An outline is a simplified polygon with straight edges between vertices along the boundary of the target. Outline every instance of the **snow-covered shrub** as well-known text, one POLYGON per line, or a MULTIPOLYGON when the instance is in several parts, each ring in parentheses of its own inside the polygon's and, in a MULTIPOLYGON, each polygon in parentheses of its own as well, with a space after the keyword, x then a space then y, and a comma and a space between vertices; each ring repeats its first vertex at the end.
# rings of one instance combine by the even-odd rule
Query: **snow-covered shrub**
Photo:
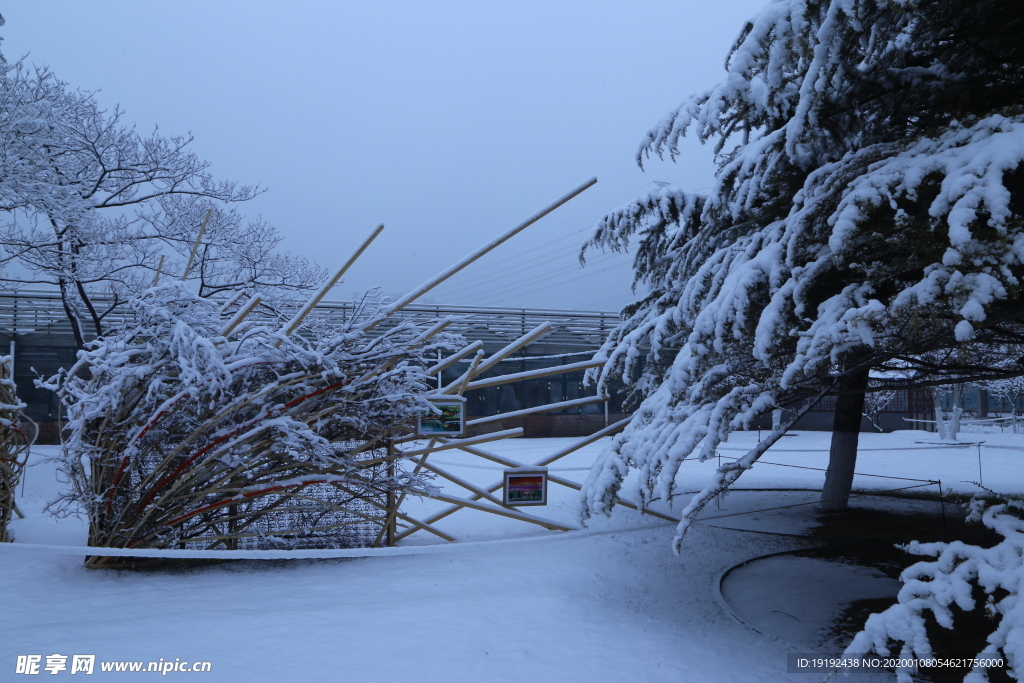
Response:
POLYGON ((409 323, 377 326, 372 337, 364 330, 384 313, 369 305, 357 311, 340 329, 310 325, 300 335, 285 335, 274 326, 244 322, 224 337, 229 315, 208 299, 200 298, 178 282, 148 289, 131 302, 132 323, 89 344, 69 371, 49 382, 58 391, 67 414, 69 434, 64 440, 60 466, 72 488, 55 507, 61 512, 85 511, 90 522, 90 545, 114 547, 229 547, 372 545, 382 541, 389 497, 397 492, 422 493, 427 482, 404 471, 387 450, 388 441, 426 407, 422 354, 433 354, 453 339, 441 334, 427 343, 418 338, 424 331, 409 323))
POLYGON ((11 370, 13 360, 12 356, 0 356, 0 543, 8 540, 7 527, 16 509, 15 496, 18 483, 27 459, 30 443, 35 430, 25 429, 30 422, 21 412, 26 405, 17 399, 15 385, 11 370))
MULTIPOLYGON (((904 585, 898 595, 898 603, 880 613, 869 616, 864 628, 847 648, 846 655, 850 657, 873 653, 890 656, 892 640, 899 643, 898 659, 929 659, 944 653, 934 653, 926 631, 927 616, 931 615, 941 627, 955 629, 953 605, 964 611, 983 610, 992 618, 992 631, 987 635, 986 644, 975 654, 1004 655, 1010 673, 1017 679, 1024 670, 1018 665, 1024 655, 1024 607, 1020 593, 1024 574, 1024 504, 1014 500, 991 506, 978 499, 972 501, 970 521, 980 521, 1003 538, 994 547, 986 548, 959 542, 911 543, 904 547, 909 553, 935 558, 919 562, 904 570, 901 576, 904 585), (985 597, 983 604, 976 600, 980 590, 985 597)), ((964 679, 965 683, 982 683, 989 680, 984 667, 974 668, 964 679)), ((913 680, 911 667, 897 669, 899 683, 908 683, 913 680)))

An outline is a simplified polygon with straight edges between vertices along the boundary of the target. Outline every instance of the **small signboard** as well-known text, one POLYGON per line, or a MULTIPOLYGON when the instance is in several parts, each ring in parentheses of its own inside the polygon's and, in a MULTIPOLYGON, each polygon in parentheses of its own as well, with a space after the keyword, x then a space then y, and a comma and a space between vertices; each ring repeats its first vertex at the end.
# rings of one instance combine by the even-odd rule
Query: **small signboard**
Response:
POLYGON ((504 472, 504 504, 511 506, 547 505, 547 470, 531 470, 511 469, 504 472))
POLYGON ((459 436, 463 434, 465 429, 465 402, 455 399, 432 399, 431 402, 441 413, 425 412, 419 417, 418 430, 419 435, 440 436, 459 436))

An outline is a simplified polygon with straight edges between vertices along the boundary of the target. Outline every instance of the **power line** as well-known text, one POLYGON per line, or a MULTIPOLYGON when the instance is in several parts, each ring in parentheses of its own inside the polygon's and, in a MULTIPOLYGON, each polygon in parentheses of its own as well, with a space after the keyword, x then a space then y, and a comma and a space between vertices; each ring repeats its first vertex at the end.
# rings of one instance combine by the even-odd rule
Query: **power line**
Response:
MULTIPOLYGON (((563 236, 550 241, 538 244, 535 246, 503 258, 504 261, 509 262, 525 261, 529 259, 531 254, 542 250, 549 251, 557 244, 569 240, 579 239, 579 234, 583 229, 567 234, 563 234, 563 236)), ((494 255, 487 258, 480 259, 479 263, 485 263, 496 258, 494 255)), ((568 253, 568 251, 563 251, 559 250, 559 253, 568 253)))
MULTIPOLYGON (((500 295, 502 299, 512 295, 528 295, 547 287, 568 282, 574 279, 584 279, 613 270, 615 265, 593 269, 621 256, 617 252, 604 252, 588 260, 589 269, 582 271, 563 269, 545 276, 533 277, 522 285, 522 270, 535 269, 573 256, 583 242, 583 235, 593 230, 592 225, 532 246, 503 259, 497 264, 489 264, 485 258, 474 268, 451 280, 436 291, 436 295, 451 297, 472 290, 470 298, 476 302, 494 300, 500 295), (579 240, 571 251, 559 246, 569 240, 579 240), (531 256, 542 251, 548 255, 539 258, 531 256)), ((616 205, 624 205, 656 190, 652 185, 653 181, 648 181, 630 193, 628 198, 616 205)), ((678 186, 698 178, 706 178, 706 173, 692 172, 678 176, 672 184, 678 186)))
MULTIPOLYGON (((571 253, 563 252, 557 252, 544 258, 535 258, 525 262, 517 263, 513 260, 506 261, 499 267, 487 267, 482 265, 469 276, 456 277, 451 280, 449 286, 437 289, 441 294, 446 290, 464 289, 468 286, 491 285, 500 280, 518 276, 526 268, 536 269, 536 267, 564 259, 572 259, 571 253)), ((618 258, 620 254, 603 254, 591 261, 598 264, 612 258, 618 258)))
POLYGON ((509 287, 522 288, 524 272, 529 271, 533 272, 527 285, 533 282, 546 281, 568 274, 570 277, 583 275, 588 272, 592 272, 595 266, 599 267, 612 262, 627 263, 621 254, 613 253, 602 254, 589 261, 586 268, 573 259, 568 266, 553 269, 544 267, 567 258, 571 259, 570 255, 562 253, 552 255, 546 258, 532 260, 529 264, 517 267, 511 264, 498 270, 492 269, 477 273, 474 278, 462 282, 463 289, 467 285, 478 287, 476 294, 491 294, 494 290, 508 291, 509 287))
MULTIPOLYGON (((472 288, 473 292, 477 297, 488 298, 499 293, 506 295, 512 293, 519 293, 524 286, 529 287, 537 283, 546 283, 556 279, 560 281, 573 278, 586 277, 593 269, 588 270, 581 267, 563 269, 531 277, 524 282, 523 272, 519 270, 508 273, 498 277, 489 277, 488 286, 472 288), (515 280, 509 279, 515 275, 515 280)), ((614 260, 614 255, 601 260, 596 260, 590 265, 599 266, 614 260)), ((463 286, 462 290, 471 289, 463 286)))
MULTIPOLYGON (((519 296, 532 294, 547 288, 570 281, 574 279, 578 280, 595 275, 607 272, 620 266, 612 265, 603 269, 591 271, 583 274, 571 273, 565 273, 556 278, 547 278, 540 281, 533 281, 529 284, 535 284, 538 286, 523 290, 517 290, 513 293, 519 296)), ((489 299, 493 300, 497 294, 493 294, 476 300, 477 305, 486 305, 486 301, 489 299)))

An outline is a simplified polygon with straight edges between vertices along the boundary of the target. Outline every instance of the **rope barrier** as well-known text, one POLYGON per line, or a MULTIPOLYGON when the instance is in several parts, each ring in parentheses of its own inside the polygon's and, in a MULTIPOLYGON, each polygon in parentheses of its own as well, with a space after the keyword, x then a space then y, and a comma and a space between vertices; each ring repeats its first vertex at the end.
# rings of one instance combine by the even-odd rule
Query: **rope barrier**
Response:
MULTIPOLYGON (((817 504, 821 501, 815 500, 807 502, 756 510, 752 510, 695 519, 694 523, 706 523, 707 521, 744 515, 757 514, 772 511, 817 504)), ((727 529, 733 531, 800 538, 809 538, 823 540, 828 540, 805 534, 799 534, 753 529, 739 529, 727 527, 720 527, 713 525, 707 525, 713 528, 727 529)), ((864 492, 851 492, 851 496, 877 496, 881 494, 893 493, 906 490, 924 487, 940 483, 936 481, 918 485, 878 491, 864 492)), ((940 497, 940 502, 943 507, 943 519, 945 516, 945 501, 940 497)), ((749 491, 759 490, 770 491, 775 489, 742 489, 749 491)), ((820 490, 805 489, 809 492, 820 493, 820 490)))
MULTIPOLYGON (((928 484, 935 484, 940 483, 936 480, 925 480, 914 478, 897 477, 888 475, 880 475, 854 472, 854 476, 862 476, 910 481, 926 482, 928 484)), ((813 467, 779 463, 758 460, 755 464, 762 464, 804 469, 827 472, 827 469, 813 467)), ((730 456, 719 456, 727 459, 738 460, 730 456)))
MULTIPOLYGON (((896 451, 919 450, 955 449, 968 448, 977 444, 974 443, 964 443, 962 444, 936 444, 932 446, 885 448, 858 448, 856 452, 881 452, 896 451)), ((780 452, 795 453, 829 453, 829 449, 785 449, 771 448, 770 451, 778 453, 780 452)), ((721 447, 716 450, 740 451, 745 452, 751 450, 747 448, 737 448, 721 447)))
POLYGON ((13 543, 0 543, 0 553, 35 553, 82 556, 180 559, 229 560, 330 559, 442 554, 472 550, 476 548, 556 541, 568 541, 591 537, 666 528, 666 522, 636 526, 611 529, 556 532, 539 535, 481 541, 465 541, 415 546, 372 548, 288 550, 207 550, 172 549, 136 549, 13 543))
MULTIPOLYGON (((365 558, 456 553, 481 548, 498 546, 575 540, 592 537, 659 529, 666 527, 663 522, 612 529, 569 531, 522 537, 479 541, 468 541, 416 546, 373 548, 286 550, 213 550, 105 548, 90 546, 72 546, 41 544, 0 543, 0 553, 31 553, 78 556, 218 560, 282 560, 365 558)), ((699 518, 693 521, 698 524, 713 520, 817 504, 818 500, 808 502, 699 518)), ((707 525, 713 528, 740 532, 803 538, 816 538, 808 535, 753 529, 737 529, 707 525)), ((871 492, 852 492, 852 496, 874 496, 928 486, 938 481, 911 486, 871 492)), ((821 493, 816 489, 753 489, 743 488, 732 492, 805 491, 809 493, 821 493)), ((688 495, 696 492, 674 494, 688 495)))
MULTIPOLYGON (((612 529, 572 531, 513 538, 400 547, 291 550, 213 550, 104 548, 89 546, 71 546, 38 544, 0 543, 0 552, 29 553, 33 552, 77 556, 225 560, 328 559, 401 556, 451 553, 498 545, 567 540, 664 528, 664 522, 639 526, 612 529)), ((855 476, 881 478, 922 483, 911 486, 875 491, 850 493, 855 496, 872 496, 942 484, 937 480, 930 480, 855 472, 855 476)), ((817 504, 818 500, 808 502, 699 518, 694 522, 699 523, 735 516, 746 515, 817 504)), ((967 443, 916 447, 861 449, 857 452, 874 451, 957 449, 968 448, 974 444, 967 443)), ((757 461, 762 464, 826 472, 825 468, 761 461, 757 461)), ((735 531, 810 538, 805 535, 747 529, 730 529, 735 531)), ((778 491, 783 490, 821 492, 817 489, 804 489, 744 488, 731 491, 778 491)), ((826 449, 775 449, 775 452, 804 453, 828 453, 826 449)), ((444 462, 439 464, 477 469, 498 470, 505 468, 444 462)), ((566 467, 562 468, 549 468, 550 471, 589 471, 590 467, 566 467)), ((1020 447, 988 445, 984 447, 1008 450, 1024 450, 1020 447)), ((717 450, 748 451, 742 448, 721 448, 717 450)), ((692 494, 687 492, 674 494, 673 497, 692 494)), ((728 459, 737 460, 730 456, 718 455, 728 459)))

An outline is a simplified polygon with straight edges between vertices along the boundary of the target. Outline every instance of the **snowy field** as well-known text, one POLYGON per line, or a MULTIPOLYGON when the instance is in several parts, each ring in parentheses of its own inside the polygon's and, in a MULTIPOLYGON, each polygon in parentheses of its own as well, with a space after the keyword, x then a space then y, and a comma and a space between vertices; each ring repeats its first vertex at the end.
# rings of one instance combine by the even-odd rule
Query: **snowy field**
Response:
MULTIPOLYGON (((17 656, 95 654, 97 661, 210 661, 209 674, 170 672, 166 676, 222 681, 474 681, 522 677, 540 681, 820 681, 821 674, 786 674, 786 653, 798 651, 788 643, 759 635, 735 619, 719 600, 716 581, 727 568, 755 556, 810 545, 798 539, 718 528, 709 519, 722 511, 708 508, 709 523, 694 525, 678 558, 668 548, 675 525, 621 507, 611 518, 592 519, 585 530, 562 533, 466 509, 437 524, 464 543, 439 546, 437 539, 420 531, 402 544, 417 554, 338 560, 249 561, 198 569, 127 572, 84 570, 79 556, 31 551, 24 544, 84 545, 87 531, 80 520, 50 518, 41 509, 60 489, 51 466, 39 461, 56 447, 38 447, 19 504, 27 517, 11 524, 16 543, 0 546, 0 576, 4 577, 3 603, 9 626, 0 644, 0 681, 27 679, 14 673, 17 656)), ((944 490, 975 491, 973 480, 1004 493, 1024 493, 1024 434, 961 434, 962 442, 985 442, 979 447, 937 448, 934 435, 909 431, 886 435, 863 434, 857 472, 891 478, 857 476, 856 488, 891 489, 941 479, 944 490)), ((803 432, 783 439, 737 485, 742 488, 819 489, 824 472, 827 461, 828 433, 803 432)), ((448 451, 431 460, 477 485, 496 483, 502 467, 465 453, 448 451)), ((519 439, 490 444, 487 450, 530 464, 575 441, 571 439, 519 439)), ((529 511, 576 528, 577 493, 552 484, 549 505, 529 511)), ((732 496, 727 504, 732 513, 771 507, 808 493, 766 491, 732 496)), ((552 464, 551 473, 581 482, 604 442, 596 443, 552 464)), ((682 491, 702 488, 716 463, 685 463, 679 480, 682 491)), ((737 434, 721 453, 727 457, 756 442, 757 432, 737 434)), ((97 663, 96 679, 150 680, 160 673, 100 673, 97 663)), ((408 509, 420 516, 442 505, 409 500, 408 509)))

